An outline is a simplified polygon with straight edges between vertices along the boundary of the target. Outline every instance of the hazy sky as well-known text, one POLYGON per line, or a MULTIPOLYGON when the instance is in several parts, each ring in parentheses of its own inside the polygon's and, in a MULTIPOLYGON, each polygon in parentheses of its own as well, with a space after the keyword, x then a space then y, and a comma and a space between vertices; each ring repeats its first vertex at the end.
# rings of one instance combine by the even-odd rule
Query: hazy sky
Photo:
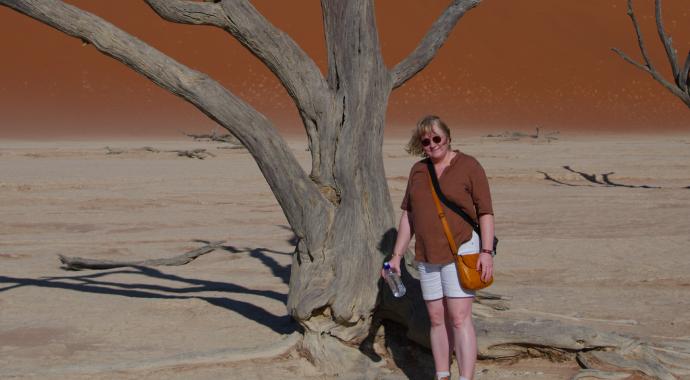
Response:
MULTIPOLYGON (((488 132, 507 130, 532 130, 537 126, 550 130, 656 131, 661 130, 690 131, 690 109, 644 73, 619 59, 609 48, 618 47, 637 59, 640 55, 626 9, 626 0, 484 0, 480 6, 466 14, 430 66, 391 96, 387 118, 388 131, 407 131, 423 114, 434 113, 446 118, 454 129, 470 128, 488 132)), ((0 63, 0 138, 17 137, 129 136, 174 135, 181 131, 210 131, 215 124, 191 105, 161 89, 117 61, 98 53, 96 49, 12 10, 0 6, 0 47, 3 53, 0 63)), ((211 27, 172 24, 161 19, 140 0, 76 0, 68 1, 102 17, 186 65, 211 75, 273 120, 278 128, 287 132, 302 129, 293 102, 268 70, 229 35, 211 27)), ((449 0, 378 0, 376 10, 385 61, 390 68, 413 49, 449 0)), ((276 25, 291 35, 324 70, 326 63, 319 0, 254 1, 254 5, 276 25)), ((682 61, 690 49, 690 5, 687 0, 664 0, 664 20, 682 61)), ((670 70, 656 33, 652 0, 635 0, 636 9, 656 65, 668 77, 670 70)))

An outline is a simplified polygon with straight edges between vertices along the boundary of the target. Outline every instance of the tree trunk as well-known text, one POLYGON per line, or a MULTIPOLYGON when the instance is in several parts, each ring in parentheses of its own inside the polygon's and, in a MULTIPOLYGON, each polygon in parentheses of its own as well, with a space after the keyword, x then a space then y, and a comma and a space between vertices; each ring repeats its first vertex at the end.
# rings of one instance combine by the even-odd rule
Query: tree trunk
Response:
POLYGON ((320 147, 312 177, 322 185, 323 193, 335 206, 330 220, 312 220, 308 229, 327 223, 326 238, 315 253, 300 240, 293 261, 288 306, 289 313, 305 328, 306 341, 314 349, 332 338, 352 344, 360 343, 369 333, 373 311, 377 302, 379 275, 383 259, 391 251, 395 237, 395 218, 386 181, 381 150, 386 106, 392 86, 389 75, 378 52, 378 38, 370 24, 375 22, 371 4, 367 1, 356 2, 322 1, 329 59, 328 82, 335 91, 333 108, 324 113, 323 120, 316 120, 316 129, 324 132, 319 141, 320 147))
POLYGON ((348 367, 372 364, 358 350, 343 348, 349 345, 359 345, 371 332, 372 319, 380 289, 380 270, 383 259, 391 252, 395 241, 395 217, 384 170, 382 151, 386 106, 393 87, 392 77, 382 62, 371 1, 346 2, 335 0, 323 0, 322 4, 329 64, 327 81, 334 94, 321 119, 305 121, 313 122, 319 138, 312 141, 313 168, 311 178, 321 186, 322 194, 334 205, 329 220, 311 220, 307 228, 317 228, 327 224, 326 237, 316 251, 300 239, 293 260, 287 311, 304 327, 303 348, 323 371, 336 373, 348 367))

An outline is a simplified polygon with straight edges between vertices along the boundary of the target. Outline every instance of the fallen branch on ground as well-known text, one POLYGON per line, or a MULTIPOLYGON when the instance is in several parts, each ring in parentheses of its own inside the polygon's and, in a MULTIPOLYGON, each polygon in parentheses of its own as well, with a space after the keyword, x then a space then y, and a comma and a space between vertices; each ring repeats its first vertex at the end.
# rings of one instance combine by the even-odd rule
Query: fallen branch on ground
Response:
MULTIPOLYGON (((145 147, 129 150, 113 148, 106 146, 105 149, 107 150, 106 155, 117 155, 125 153, 134 152, 139 152, 143 151, 145 152, 160 153, 162 152, 177 153, 178 156, 183 157, 193 158, 200 159, 204 159, 210 156, 215 157, 213 153, 209 152, 205 149, 197 148, 199 149, 185 150, 166 150, 162 151, 158 149, 146 146, 145 147)), ((235 146, 231 147, 235 149, 235 146)))
POLYGON ((534 134, 529 134, 525 132, 517 131, 506 131, 496 134, 488 134, 481 137, 488 138, 496 138, 502 141, 517 141, 523 138, 528 138, 539 141, 543 141, 544 140, 549 143, 559 138, 555 137, 561 133, 558 131, 543 132, 539 126, 534 129, 536 130, 534 134))
POLYGON ((196 149, 192 150, 173 150, 168 152, 176 152, 178 156, 192 158, 200 159, 204 159, 208 156, 215 157, 215 155, 211 153, 206 151, 206 149, 196 149))
POLYGON ((76 257, 69 257, 62 255, 58 255, 64 269, 73 270, 96 269, 108 269, 133 266, 175 266, 184 265, 203 255, 211 252, 220 247, 226 241, 216 241, 212 242, 196 241, 207 243, 202 247, 174 257, 167 258, 133 261, 122 261, 100 260, 76 257))
POLYGON ((216 129, 214 128, 210 134, 192 134, 181 131, 185 136, 193 138, 196 141, 212 141, 232 144, 236 145, 243 146, 237 137, 231 134, 218 134, 216 129))

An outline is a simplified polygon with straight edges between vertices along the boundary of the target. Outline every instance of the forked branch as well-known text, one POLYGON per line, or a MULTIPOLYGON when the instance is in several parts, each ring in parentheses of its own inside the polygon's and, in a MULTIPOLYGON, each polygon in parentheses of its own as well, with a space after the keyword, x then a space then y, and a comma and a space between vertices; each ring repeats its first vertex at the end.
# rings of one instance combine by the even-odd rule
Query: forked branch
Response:
POLYGON ((658 35, 665 49, 672 71, 676 83, 678 84, 680 76, 679 71, 676 54, 675 50, 672 45, 672 41, 671 37, 666 34, 665 29, 663 24, 662 11, 661 0, 655 0, 655 15, 658 35))
POLYGON ((452 3, 434 23, 430 29, 413 52, 390 71, 393 78, 393 88, 399 87, 428 65, 434 57, 439 49, 445 42, 453 29, 462 16, 469 10, 477 6, 481 0, 454 0, 452 3))
POLYGON ((89 42, 101 52, 118 60, 142 74, 160 86, 193 104, 208 116, 227 129, 245 145, 254 158, 291 224, 298 234, 312 234, 312 231, 303 232, 308 220, 321 220, 329 211, 331 207, 301 167, 285 141, 265 117, 210 77, 187 67, 102 19, 92 14, 58 0, 0 0, 0 5, 6 6, 51 26, 67 34, 89 42))
POLYGON ((273 25, 255 9, 248 0, 225 0, 221 2, 198 2, 186 0, 145 0, 162 18, 177 23, 210 25, 222 28, 233 36, 246 48, 266 65, 278 78, 294 101, 298 108, 312 119, 317 117, 317 111, 327 99, 327 86, 322 74, 314 62, 291 37, 273 25))
POLYGON ((633 0, 628 0, 627 5, 627 13, 631 19, 635 32, 641 53, 644 60, 644 64, 637 62, 618 48, 611 49, 627 62, 648 73, 658 82, 678 97, 690 108, 690 97, 688 71, 690 71, 690 53, 689 53, 682 71, 679 68, 676 54, 672 44, 672 38, 666 34, 663 24, 661 8, 661 0, 655 0, 655 11, 657 30, 661 41, 665 49, 667 57, 671 67, 675 83, 668 82, 663 76, 654 66, 649 57, 638 22, 633 9, 633 0))

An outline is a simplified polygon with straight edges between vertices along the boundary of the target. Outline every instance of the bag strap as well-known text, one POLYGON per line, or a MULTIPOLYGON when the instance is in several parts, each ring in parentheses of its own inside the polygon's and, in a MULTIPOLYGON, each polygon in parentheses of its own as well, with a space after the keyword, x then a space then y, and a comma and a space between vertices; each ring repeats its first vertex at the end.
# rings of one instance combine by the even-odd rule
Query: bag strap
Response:
POLYGON ((432 186, 432 193, 438 194, 435 196, 447 207, 461 216, 473 229, 481 237, 479 225, 466 213, 457 205, 449 200, 444 196, 442 192, 437 178, 435 169, 430 159, 427 159, 427 162, 426 162, 429 173, 432 186))
POLYGON ((433 176, 431 175, 429 176, 430 182, 430 186, 433 199, 437 209, 438 215, 440 219, 443 226, 444 232, 449 243, 453 255, 458 252, 458 248, 450 230, 445 214, 442 208, 440 203, 439 198, 434 188, 433 180, 433 176))

